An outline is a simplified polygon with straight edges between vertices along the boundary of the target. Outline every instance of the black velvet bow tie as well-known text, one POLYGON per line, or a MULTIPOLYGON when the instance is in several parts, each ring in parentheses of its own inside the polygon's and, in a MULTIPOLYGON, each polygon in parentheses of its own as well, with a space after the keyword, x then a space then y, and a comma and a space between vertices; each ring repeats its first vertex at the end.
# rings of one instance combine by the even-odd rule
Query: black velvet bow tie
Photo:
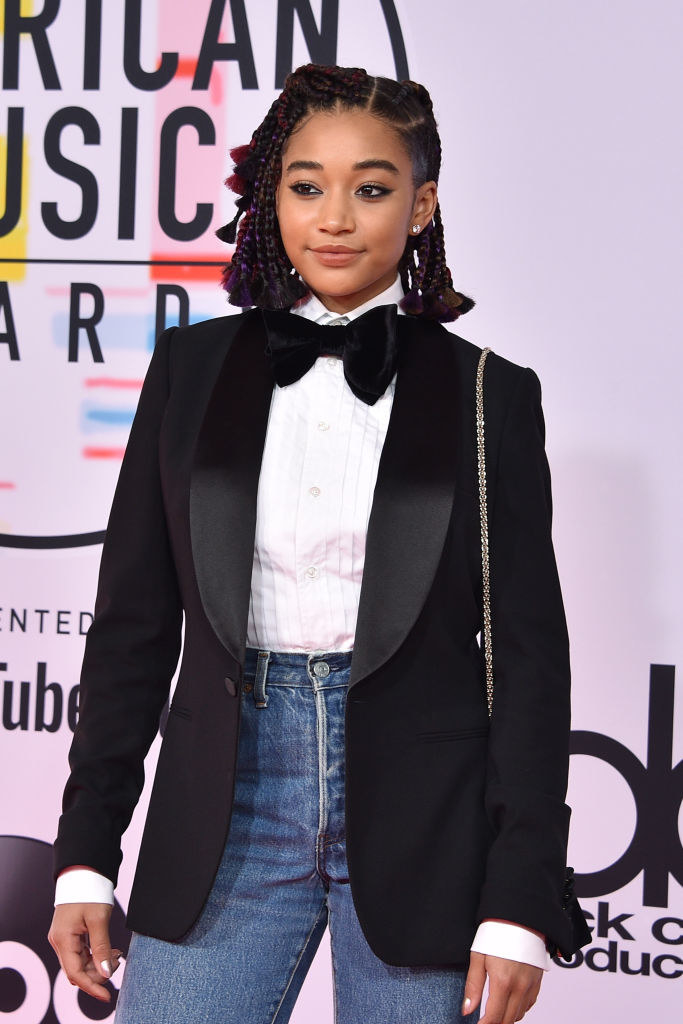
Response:
POLYGON ((397 356, 396 334, 397 308, 395 304, 375 307, 345 325, 320 325, 303 317, 286 311, 262 310, 267 335, 266 354, 269 358, 277 384, 281 386, 293 383, 306 373, 321 354, 333 354, 342 356, 345 379, 354 394, 371 406, 383 395, 396 370, 397 356))

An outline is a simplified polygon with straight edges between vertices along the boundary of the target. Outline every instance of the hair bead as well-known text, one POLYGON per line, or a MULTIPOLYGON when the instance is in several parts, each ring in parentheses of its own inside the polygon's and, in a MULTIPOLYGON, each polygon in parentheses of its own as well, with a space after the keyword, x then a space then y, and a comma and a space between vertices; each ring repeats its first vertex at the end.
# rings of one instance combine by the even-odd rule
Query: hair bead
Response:
POLYGON ((395 95, 390 101, 393 106, 400 106, 408 95, 414 92, 414 85, 410 80, 406 80, 401 83, 401 87, 395 95))

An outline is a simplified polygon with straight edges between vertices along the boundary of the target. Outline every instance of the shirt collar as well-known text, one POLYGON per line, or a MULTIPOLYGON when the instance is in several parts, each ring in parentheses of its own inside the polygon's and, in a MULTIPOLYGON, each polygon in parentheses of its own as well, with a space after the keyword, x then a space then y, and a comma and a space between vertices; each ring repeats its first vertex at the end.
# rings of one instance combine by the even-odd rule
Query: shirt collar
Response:
MULTIPOLYGON (((378 305, 398 304, 404 296, 400 275, 397 275, 395 281, 384 291, 347 313, 341 314, 328 310, 320 300, 313 294, 296 307, 291 309, 291 312, 323 325, 343 314, 351 321, 378 305)), ((404 313, 399 306, 398 314, 404 313)))

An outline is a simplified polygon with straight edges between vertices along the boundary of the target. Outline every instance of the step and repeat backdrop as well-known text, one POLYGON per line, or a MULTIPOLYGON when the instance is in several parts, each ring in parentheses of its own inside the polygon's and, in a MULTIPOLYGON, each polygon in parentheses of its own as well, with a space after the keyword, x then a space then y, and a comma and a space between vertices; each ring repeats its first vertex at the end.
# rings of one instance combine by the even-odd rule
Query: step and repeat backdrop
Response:
MULTIPOLYGON (((542 381, 554 491, 556 544, 570 627, 574 679, 570 856, 594 940, 570 962, 553 966, 531 1018, 540 1024, 664 1018, 680 1005, 683 965, 682 737, 676 671, 682 652, 680 420, 682 157, 679 117, 683 8, 677 0, 603 2, 344 0, 0 0, 2 103, 0 110, 0 788, 0 1019, 25 1024, 113 1020, 113 1011, 74 991, 63 976, 45 938, 52 911, 51 855, 72 732, 78 719, 80 659, 92 614, 102 537, 123 451, 155 337, 163 327, 229 313, 218 278, 229 253, 213 232, 233 215, 232 197, 221 184, 231 169, 227 150, 247 141, 291 69, 311 59, 424 82, 432 93, 445 149, 441 199, 455 284, 478 300, 475 310, 457 323, 457 333, 536 370, 542 381)), ((294 1024, 321 1024, 334 1018, 328 937, 324 938, 293 1015, 294 1024)), ((124 841, 124 860, 113 923, 115 942, 126 948, 125 913, 146 802, 144 797, 124 841)), ((158 751, 158 738, 148 758, 148 786, 158 751)))

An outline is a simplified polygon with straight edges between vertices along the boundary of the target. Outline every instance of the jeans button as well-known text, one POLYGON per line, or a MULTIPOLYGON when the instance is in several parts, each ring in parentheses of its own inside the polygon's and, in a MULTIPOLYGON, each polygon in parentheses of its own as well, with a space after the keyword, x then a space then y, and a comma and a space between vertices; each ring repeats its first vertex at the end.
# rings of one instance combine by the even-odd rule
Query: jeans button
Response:
POLYGON ((330 668, 328 663, 324 661, 316 662, 313 668, 314 674, 319 678, 323 678, 327 677, 330 673, 330 668))

